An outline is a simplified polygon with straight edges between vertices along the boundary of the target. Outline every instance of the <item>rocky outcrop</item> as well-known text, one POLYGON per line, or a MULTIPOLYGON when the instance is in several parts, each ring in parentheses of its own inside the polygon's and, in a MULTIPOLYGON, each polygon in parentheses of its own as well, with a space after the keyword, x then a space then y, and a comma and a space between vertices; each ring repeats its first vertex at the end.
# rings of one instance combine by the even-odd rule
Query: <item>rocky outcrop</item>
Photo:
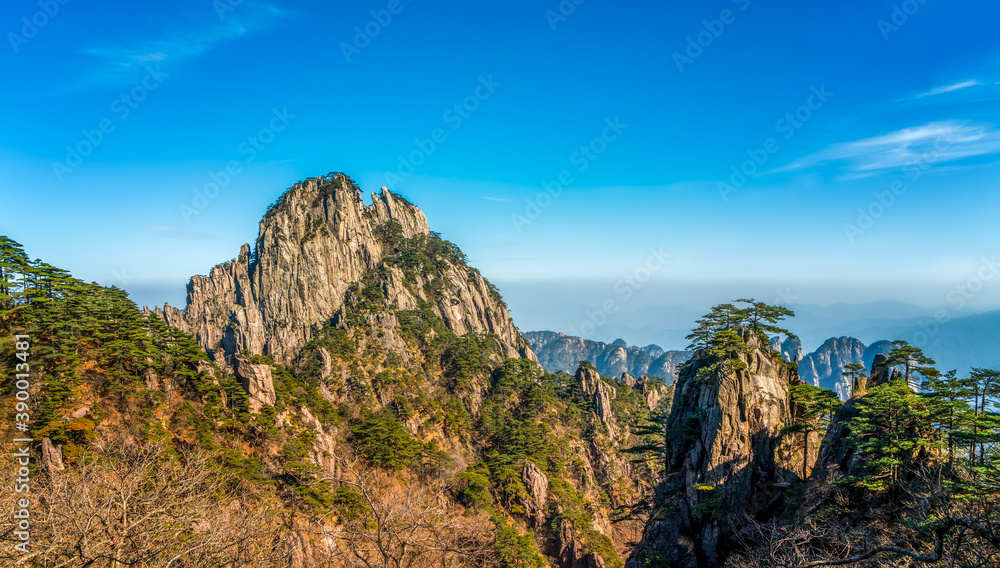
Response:
POLYGON ((626 372, 622 374, 621 378, 621 382, 627 386, 631 388, 635 387, 637 383, 636 378, 626 372))
POLYGON ((657 408, 663 400, 668 398, 670 394, 670 387, 646 375, 635 385, 644 396, 649 410, 651 411, 657 408))
POLYGON ((262 405, 274 405, 276 401, 276 395, 274 387, 271 366, 267 364, 256 364, 252 363, 242 356, 237 356, 234 369, 236 377, 241 380, 244 388, 248 392, 251 412, 255 413, 259 412, 262 405))
POLYGON ((525 504, 526 514, 533 523, 534 526, 538 526, 544 522, 546 516, 548 499, 547 500, 549 479, 534 463, 528 463, 521 471, 521 477, 529 496, 529 498, 525 504))
POLYGON ((679 367, 690 358, 690 351, 665 351, 657 345, 651 345, 641 348, 627 345, 621 338, 610 344, 594 341, 550 331, 537 331, 524 334, 544 368, 551 372, 563 371, 573 373, 580 361, 590 361, 602 376, 618 377, 625 373, 635 376, 649 375, 663 378, 672 383, 676 378, 679 367))
POLYGON ((903 378, 903 374, 899 369, 888 366, 888 357, 884 354, 877 354, 874 358, 870 368, 871 372, 867 384, 868 388, 885 384, 895 380, 903 378))
POLYGON ((580 383, 581 395, 593 397, 595 412, 598 418, 608 429, 611 439, 615 437, 616 426, 611 405, 616 395, 614 387, 606 383, 594 367, 582 365, 577 369, 576 378, 580 383))
POLYGON ((550 546, 549 554, 556 559, 555 568, 607 568, 605 563, 600 556, 588 551, 573 535, 573 530, 568 522, 560 521, 557 531, 557 537, 550 546))
MULTIPOLYGON (((182 312, 168 305, 153 311, 170 325, 192 333, 213 359, 233 369, 236 355, 243 352, 270 357, 280 364, 290 365, 305 344, 314 336, 315 328, 333 319, 343 307, 347 290, 381 265, 389 250, 383 235, 391 221, 404 239, 431 234, 425 217, 421 210, 385 188, 366 206, 359 188, 343 174, 332 174, 296 184, 271 207, 261 222, 255 246, 243 245, 237 258, 213 268, 207 276, 194 276, 188 284, 187 308, 182 312)), ((463 266, 453 266, 446 277, 444 299, 433 307, 457 335, 471 332, 495 334, 507 354, 534 358, 534 354, 518 333, 503 302, 479 274, 463 266)), ((388 301, 402 309, 411 309, 417 300, 411 295, 392 292, 402 289, 403 276, 398 270, 390 278, 388 301)))
POLYGON ((783 435, 782 430, 792 422, 793 410, 788 387, 801 382, 793 368, 780 360, 752 334, 748 332, 743 334, 750 351, 739 357, 746 369, 731 365, 713 371, 710 367, 721 361, 698 352, 677 382, 668 428, 676 433, 669 442, 667 479, 657 488, 658 509, 646 527, 642 541, 634 550, 627 564, 627 568, 640 568, 649 559, 659 557, 677 568, 697 568, 722 565, 726 554, 733 549, 732 538, 745 515, 762 516, 777 507, 782 497, 781 491, 796 479, 795 468, 801 466, 802 450, 793 437, 783 435))
POLYGON ((849 337, 829 338, 818 350, 805 356, 799 363, 799 374, 803 381, 834 391, 843 400, 850 398, 853 386, 849 384, 849 380, 842 375, 844 367, 848 364, 855 363, 863 364, 870 369, 877 355, 888 353, 891 349, 891 343, 882 340, 867 347, 857 339, 849 337))

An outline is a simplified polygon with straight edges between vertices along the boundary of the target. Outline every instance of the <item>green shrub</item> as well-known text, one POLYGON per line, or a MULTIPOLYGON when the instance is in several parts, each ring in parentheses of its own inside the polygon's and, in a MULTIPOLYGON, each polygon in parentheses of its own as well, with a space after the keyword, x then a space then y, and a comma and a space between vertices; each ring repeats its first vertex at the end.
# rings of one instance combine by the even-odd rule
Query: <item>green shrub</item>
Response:
POLYGON ((422 445, 410 436, 409 432, 393 417, 382 414, 378 414, 365 410, 361 417, 351 428, 355 444, 359 451, 373 466, 397 471, 407 468, 420 453, 422 445))

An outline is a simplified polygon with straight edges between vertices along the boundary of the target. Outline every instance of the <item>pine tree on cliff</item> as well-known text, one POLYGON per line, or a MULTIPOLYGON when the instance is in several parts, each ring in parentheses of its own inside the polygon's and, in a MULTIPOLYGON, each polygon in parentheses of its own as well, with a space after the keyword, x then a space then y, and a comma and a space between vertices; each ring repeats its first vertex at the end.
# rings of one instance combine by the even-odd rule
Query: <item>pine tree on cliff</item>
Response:
POLYGON ((784 335, 789 338, 797 337, 786 329, 779 327, 777 323, 786 318, 794 317, 794 312, 786 307, 770 305, 751 298, 735 300, 739 303, 750 304, 747 308, 741 310, 743 322, 752 330, 757 332, 762 338, 771 335, 784 335))
POLYGON ((967 383, 957 378, 956 371, 952 370, 946 374, 928 380, 926 386, 928 391, 925 396, 931 406, 933 414, 933 419, 937 426, 939 433, 947 439, 948 453, 948 473, 954 473, 954 469, 958 440, 969 436, 962 429, 962 424, 968 422, 968 418, 972 413, 972 408, 965 399, 968 393, 967 383))
POLYGON ((915 375, 919 375, 924 379, 932 378, 939 375, 938 371, 932 367, 936 361, 926 356, 920 348, 910 345, 905 339, 892 342, 893 348, 887 357, 886 365, 890 367, 900 366, 904 367, 904 379, 911 387, 915 391, 919 390, 920 385, 915 375))
POLYGON ((922 448, 941 448, 934 429, 932 410, 926 399, 915 394, 905 380, 899 379, 872 388, 867 395, 859 399, 856 405, 859 415, 850 421, 850 437, 854 442, 863 461, 862 472, 846 478, 841 483, 877 492, 884 491, 897 485, 904 477, 904 472, 916 463, 913 458, 921 454, 922 448))
POLYGON ((843 367, 842 376, 848 377, 851 387, 851 396, 855 396, 867 390, 867 381, 868 377, 866 374, 867 368, 864 364, 858 363, 849 363, 843 367))
POLYGON ((835 393, 829 390, 811 385, 807 383, 790 386, 790 393, 793 401, 796 405, 794 421, 791 425, 783 429, 783 433, 801 433, 804 439, 803 450, 802 479, 808 478, 809 437, 811 433, 824 431, 832 419, 834 414, 841 404, 835 393))
POLYGON ((751 299, 739 299, 734 302, 750 305, 742 309, 731 303, 721 304, 713 307, 709 313, 695 322, 699 325, 687 337, 691 342, 688 348, 719 359, 718 363, 701 369, 701 373, 710 373, 718 371, 725 367, 737 370, 745 367, 739 355, 749 351, 742 335, 743 330, 750 330, 757 333, 764 345, 770 344, 769 336, 774 335, 784 335, 788 337, 796 337, 790 331, 777 325, 783 318, 795 316, 793 311, 783 307, 770 305, 751 299))
POLYGON ((1000 402, 1000 371, 975 367, 966 382, 968 394, 972 397, 974 413, 972 423, 973 428, 970 447, 969 459, 970 465, 974 465, 976 461, 976 446, 979 445, 979 465, 986 465, 987 445, 995 445, 997 440, 996 431, 1000 426, 1000 419, 995 412, 989 411, 1000 402))

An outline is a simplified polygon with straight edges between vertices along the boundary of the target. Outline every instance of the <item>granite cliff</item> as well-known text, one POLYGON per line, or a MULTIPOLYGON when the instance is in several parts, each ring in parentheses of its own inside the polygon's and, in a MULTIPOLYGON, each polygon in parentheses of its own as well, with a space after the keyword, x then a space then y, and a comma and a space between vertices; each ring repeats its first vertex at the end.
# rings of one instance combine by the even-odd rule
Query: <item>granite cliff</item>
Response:
POLYGON ((800 360, 798 372, 802 380, 837 393, 841 400, 847 400, 850 395, 848 380, 842 375, 845 365, 852 363, 863 363, 867 369, 871 369, 877 355, 890 353, 892 346, 890 341, 880 341, 867 346, 857 339, 849 337, 840 337, 827 340, 814 352, 807 355, 800 360))
MULTIPOLYGON (((182 311, 168 305, 155 311, 171 325, 193 334, 212 359, 236 369, 240 353, 266 356, 284 365, 291 364, 304 346, 315 336, 316 330, 331 321, 343 322, 342 311, 348 290, 378 269, 390 251, 386 236, 404 240, 431 233, 422 210, 384 188, 367 206, 358 187, 344 174, 331 174, 297 183, 275 202, 261 221, 255 246, 244 245, 236 259, 214 267, 207 276, 193 276, 187 287, 187 307, 182 311)), ((458 336, 469 332, 494 334, 506 356, 536 358, 520 335, 500 297, 477 271, 452 264, 433 285, 444 292, 431 307, 458 336)), ((407 276, 397 267, 390 267, 381 283, 391 305, 407 310, 428 299, 421 274, 412 288, 402 285, 407 276)))
POLYGON ((682 371, 678 380, 666 429, 673 433, 668 440, 665 479, 656 490, 657 506, 626 566, 638 568, 652 564, 686 568, 721 566, 734 546, 732 540, 745 516, 763 516, 779 507, 783 490, 799 478, 795 472, 802 459, 802 448, 795 438, 784 434, 782 430, 791 424, 795 410, 788 388, 801 382, 794 369, 750 331, 742 334, 749 351, 737 355, 736 362, 718 366, 723 360, 699 351, 682 371))

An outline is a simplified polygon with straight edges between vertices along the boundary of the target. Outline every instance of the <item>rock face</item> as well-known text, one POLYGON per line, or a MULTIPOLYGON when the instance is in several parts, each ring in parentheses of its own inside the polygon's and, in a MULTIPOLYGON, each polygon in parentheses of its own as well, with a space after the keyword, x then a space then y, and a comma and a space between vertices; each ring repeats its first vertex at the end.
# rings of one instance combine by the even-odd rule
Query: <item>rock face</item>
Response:
POLYGON ((641 393, 645 396, 648 409, 651 411, 657 408, 662 400, 666 399, 669 395, 669 387, 647 376, 641 379, 636 385, 639 389, 641 393))
POLYGON ((615 423, 611 405, 616 395, 614 388, 603 380, 597 370, 590 366, 582 365, 577 370, 576 377, 579 381, 582 394, 593 397, 596 415, 608 429, 612 440, 615 436, 615 423))
POLYGON ((267 364, 252 364, 245 358, 237 355, 234 370, 236 375, 241 381, 250 398, 250 407, 252 412, 259 412, 262 405, 274 405, 276 401, 276 394, 274 389, 271 366, 267 364))
POLYGON ((524 334, 543 367, 552 372, 564 371, 570 373, 574 372, 580 361, 591 361, 602 376, 617 377, 625 373, 635 376, 649 375, 666 379, 670 382, 676 379, 679 367, 690 358, 690 351, 665 351, 654 344, 641 348, 628 345, 620 339, 610 344, 570 336, 550 331, 537 331, 524 334))
POLYGON ((783 358, 791 362, 795 362, 800 361, 803 357, 803 350, 801 340, 796 337, 786 338, 783 342, 777 337, 772 339, 772 348, 780 352, 783 358))
POLYGON ((793 409, 788 387, 801 381, 791 367, 774 359, 769 351, 751 333, 744 333, 750 352, 740 357, 746 366, 745 370, 728 369, 699 376, 699 371, 719 361, 698 352, 677 382, 668 427, 678 434, 669 442, 667 479, 657 488, 657 502, 661 505, 646 527, 642 541, 634 550, 627 564, 627 568, 641 568, 648 560, 658 557, 677 568, 697 568, 722 565, 732 547, 731 538, 743 514, 760 515, 776 507, 782 498, 781 490, 797 478, 795 471, 801 467, 802 449, 793 436, 783 436, 781 430, 792 422, 793 409))
POLYGON ((874 358, 870 368, 871 371, 867 386, 870 388, 888 383, 894 380, 901 379, 903 375, 900 370, 887 365, 888 357, 884 354, 877 354, 874 358))
POLYGON ((521 477, 530 498, 525 504, 526 511, 535 526, 540 525, 544 521, 546 514, 547 498, 549 481, 547 476, 533 463, 529 463, 521 471, 521 477))
MULTIPOLYGON (((231 369, 236 366, 235 356, 244 352, 272 357, 277 362, 288 366, 313 335, 313 329, 332 320, 342 308, 347 289, 378 267, 387 254, 387 246, 380 236, 390 222, 398 226, 402 239, 431 234, 424 214, 416 207, 385 189, 366 206, 359 188, 343 174, 332 174, 296 184, 271 207, 261 222, 255 246, 243 245, 237 258, 213 268, 207 276, 194 276, 188 285, 187 308, 182 312, 168 305, 154 311, 170 325, 192 333, 213 359, 231 369)), ((535 357, 516 329, 505 306, 481 276, 469 269, 454 267, 446 282, 447 297, 434 308, 456 334, 471 332, 495 334, 509 356, 535 357)), ((389 302, 397 302, 402 310, 417 302, 414 298, 389 291, 389 302)), ((401 289, 402 273, 394 275, 401 289)))
POLYGON ((851 363, 861 363, 870 369, 877 355, 888 353, 891 349, 891 344, 886 341, 880 341, 867 346, 857 339, 849 337, 830 338, 816 351, 805 356, 799 363, 799 374, 803 381, 835 391, 842 400, 847 400, 851 393, 851 386, 842 374, 845 366, 851 363))

